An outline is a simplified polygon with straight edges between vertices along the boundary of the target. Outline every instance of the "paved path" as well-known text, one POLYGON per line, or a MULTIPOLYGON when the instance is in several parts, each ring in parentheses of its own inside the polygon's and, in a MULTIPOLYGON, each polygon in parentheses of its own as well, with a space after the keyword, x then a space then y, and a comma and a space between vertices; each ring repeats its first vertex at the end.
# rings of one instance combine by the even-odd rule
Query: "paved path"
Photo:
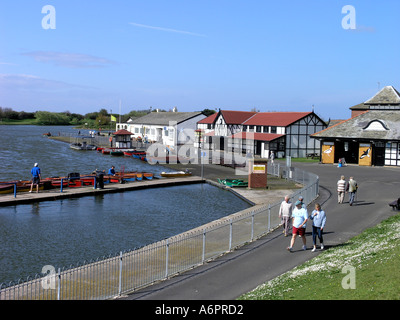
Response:
MULTIPOLYGON (((293 254, 285 250, 289 243, 289 237, 285 238, 280 229, 260 239, 218 259, 168 280, 143 289, 130 295, 124 299, 151 300, 229 300, 234 299, 273 278, 316 256, 318 252, 311 253, 312 240, 310 223, 307 229, 307 245, 309 250, 301 251, 301 241, 296 241, 293 254)), ((327 214, 327 224, 324 230, 325 247, 327 248, 341 244, 365 229, 374 225, 396 213, 387 204, 399 197, 400 178, 400 168, 393 168, 348 166, 343 168, 339 168, 330 165, 312 164, 296 164, 296 167, 318 174, 320 178, 320 196, 318 200, 327 214), (360 186, 356 204, 352 206, 337 203, 336 183, 342 173, 347 180, 351 174, 360 186)))

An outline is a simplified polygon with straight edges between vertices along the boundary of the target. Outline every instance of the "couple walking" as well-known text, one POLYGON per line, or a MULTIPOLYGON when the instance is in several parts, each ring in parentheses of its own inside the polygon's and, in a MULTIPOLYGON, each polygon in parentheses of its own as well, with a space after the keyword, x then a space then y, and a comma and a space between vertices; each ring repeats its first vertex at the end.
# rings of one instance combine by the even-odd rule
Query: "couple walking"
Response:
POLYGON ((301 237, 303 243, 302 250, 307 250, 305 232, 308 219, 313 220, 312 229, 313 247, 312 252, 316 251, 316 238, 318 237, 322 249, 324 248, 323 241, 323 228, 325 227, 326 219, 326 214, 321 208, 320 204, 316 203, 315 208, 309 217, 306 207, 303 202, 303 198, 301 196, 295 203, 295 207, 292 211, 292 205, 289 199, 289 196, 286 196, 284 201, 281 204, 279 212, 279 216, 282 220, 282 224, 284 228, 284 232, 285 236, 288 236, 290 219, 292 219, 292 236, 289 247, 287 249, 291 252, 296 240, 297 236, 301 237))
POLYGON ((352 206, 354 202, 356 193, 358 189, 358 186, 356 180, 355 181, 353 177, 350 177, 349 181, 346 183, 345 177, 342 175, 340 180, 337 182, 338 202, 340 204, 342 204, 344 200, 345 194, 347 191, 349 194, 349 205, 352 206))

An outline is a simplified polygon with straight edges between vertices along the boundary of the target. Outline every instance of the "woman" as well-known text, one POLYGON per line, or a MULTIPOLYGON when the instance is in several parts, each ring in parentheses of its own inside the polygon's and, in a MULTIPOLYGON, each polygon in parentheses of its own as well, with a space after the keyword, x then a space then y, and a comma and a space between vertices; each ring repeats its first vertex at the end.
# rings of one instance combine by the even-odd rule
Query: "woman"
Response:
POLYGON ((315 210, 312 211, 310 218, 313 222, 312 229, 313 247, 312 251, 313 253, 316 249, 316 238, 318 234, 318 236, 321 246, 321 250, 325 249, 324 248, 323 241, 323 229, 325 225, 326 221, 326 216, 325 212, 321 209, 321 207, 319 203, 315 203, 315 210))

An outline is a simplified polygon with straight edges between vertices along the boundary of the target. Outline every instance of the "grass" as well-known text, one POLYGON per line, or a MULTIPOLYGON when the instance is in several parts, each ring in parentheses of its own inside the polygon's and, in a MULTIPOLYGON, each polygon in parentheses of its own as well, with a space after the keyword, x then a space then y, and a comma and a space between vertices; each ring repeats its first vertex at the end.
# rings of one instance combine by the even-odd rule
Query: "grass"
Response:
POLYGON ((240 297, 239 300, 396 300, 400 299, 400 214, 398 214, 365 231, 342 245, 330 248, 311 260, 276 278, 258 287, 254 290, 240 297), (342 282, 348 283, 349 273, 342 270, 346 265, 354 268, 354 289, 343 289, 342 282))

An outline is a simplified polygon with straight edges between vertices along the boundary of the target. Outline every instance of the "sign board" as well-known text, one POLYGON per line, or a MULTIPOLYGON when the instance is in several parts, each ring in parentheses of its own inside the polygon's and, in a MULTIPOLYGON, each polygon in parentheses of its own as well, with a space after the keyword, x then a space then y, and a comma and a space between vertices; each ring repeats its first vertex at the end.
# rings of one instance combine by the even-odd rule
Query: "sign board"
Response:
POLYGON ((253 171, 251 172, 258 174, 265 174, 266 166, 264 165, 258 164, 254 164, 253 167, 253 171))

